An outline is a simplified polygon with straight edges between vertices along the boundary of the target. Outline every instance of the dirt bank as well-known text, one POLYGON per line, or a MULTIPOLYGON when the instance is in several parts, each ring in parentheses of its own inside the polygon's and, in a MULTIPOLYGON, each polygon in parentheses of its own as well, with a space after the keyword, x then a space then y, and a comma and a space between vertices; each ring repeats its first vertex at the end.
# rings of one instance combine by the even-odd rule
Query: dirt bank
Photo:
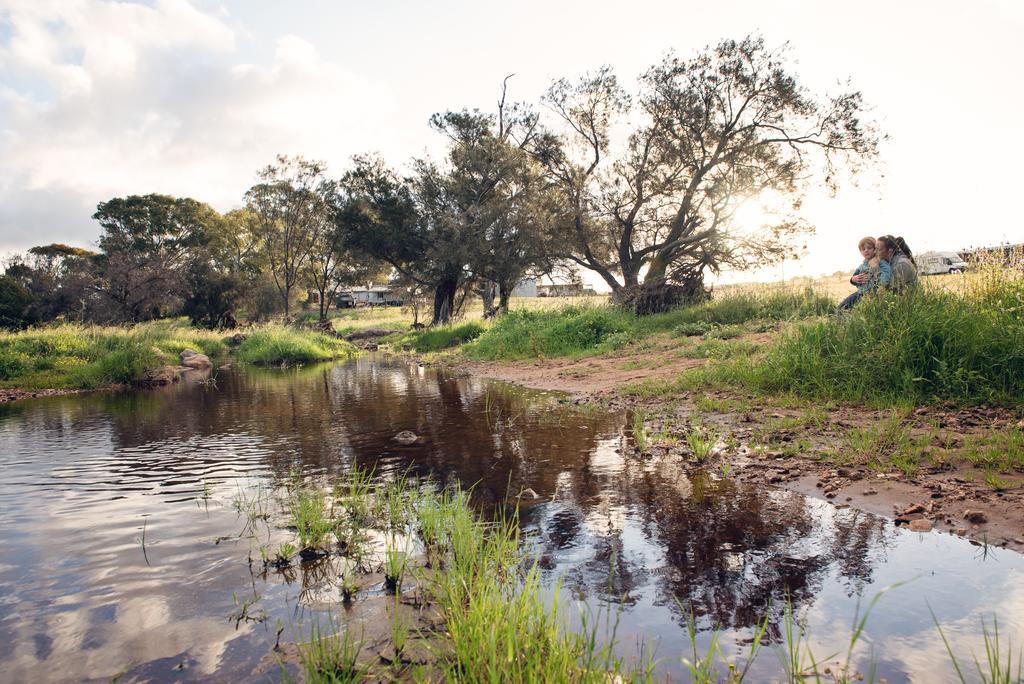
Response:
POLYGON ((56 396, 81 393, 87 390, 75 389, 37 389, 33 390, 11 389, 0 389, 0 404, 8 403, 14 401, 28 398, 50 396, 56 396))
POLYGON ((937 530, 965 536, 980 545, 998 545, 1024 552, 1024 476, 1018 467, 998 467, 1019 445, 1000 446, 1024 427, 1024 414, 1020 409, 931 407, 899 411, 806 402, 786 397, 763 397, 728 391, 664 393, 648 399, 627 395, 622 389, 643 380, 673 377, 706 361, 676 356, 667 340, 648 348, 577 360, 557 359, 528 362, 469 362, 459 366, 467 372, 539 389, 568 391, 576 402, 597 402, 643 416, 644 438, 628 440, 636 457, 645 458, 661 452, 697 462, 686 435, 697 428, 716 443, 702 465, 724 471, 743 481, 759 482, 831 501, 838 507, 853 507, 884 516, 917 531, 937 530))
MULTIPOLYGON (((459 368, 475 375, 502 380, 537 389, 564 391, 588 400, 617 395, 623 387, 645 380, 674 378, 684 371, 704 365, 706 359, 681 356, 679 340, 668 336, 654 336, 643 342, 609 354, 578 359, 561 358, 506 362, 472 361, 460 363, 459 368)), ((753 342, 763 341, 764 334, 745 336, 753 342)))

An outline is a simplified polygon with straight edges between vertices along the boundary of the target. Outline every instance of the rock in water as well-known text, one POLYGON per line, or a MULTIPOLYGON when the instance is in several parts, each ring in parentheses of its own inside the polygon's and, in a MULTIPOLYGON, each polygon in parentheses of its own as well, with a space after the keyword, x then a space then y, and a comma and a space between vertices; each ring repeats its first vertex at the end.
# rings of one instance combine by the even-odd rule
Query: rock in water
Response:
POLYGON ((180 354, 180 362, 182 366, 193 369, 212 368, 213 364, 207 356, 190 349, 184 349, 180 354))
POLYGON ((531 500, 535 500, 540 498, 538 494, 531 488, 527 488, 520 493, 518 498, 522 499, 531 500))
POLYGON ((407 430, 403 430, 395 435, 393 439, 400 444, 407 445, 415 443, 418 439, 418 436, 414 433, 407 430))
POLYGON ((150 369, 147 369, 138 384, 142 386, 149 387, 162 386, 174 383, 179 380, 179 369, 172 366, 168 365, 150 369))
POLYGON ((917 519, 910 521, 909 528, 911 531, 922 532, 928 532, 932 530, 933 526, 932 522, 927 519, 921 518, 923 519, 917 519))

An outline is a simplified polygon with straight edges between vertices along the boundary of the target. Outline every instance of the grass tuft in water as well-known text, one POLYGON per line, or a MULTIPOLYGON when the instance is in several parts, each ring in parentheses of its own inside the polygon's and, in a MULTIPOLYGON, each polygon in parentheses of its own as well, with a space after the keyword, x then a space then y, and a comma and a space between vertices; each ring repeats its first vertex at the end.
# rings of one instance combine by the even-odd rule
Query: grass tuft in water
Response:
POLYGON ((645 424, 645 414, 641 411, 635 411, 632 413, 631 426, 631 432, 635 445, 640 452, 645 452, 648 446, 648 442, 645 424))
POLYGON ((330 516, 326 496, 323 492, 310 490, 300 486, 293 491, 290 503, 290 526, 295 528, 297 534, 299 547, 302 552, 307 553, 327 550, 330 534, 335 530, 335 524, 330 516))
MULTIPOLYGON (((362 642, 353 638, 347 628, 339 634, 336 628, 324 636, 318 624, 314 623, 311 629, 310 641, 298 645, 298 652, 302 681, 306 684, 346 684, 364 681, 365 669, 359 665, 358 659, 362 648, 362 642)), ((287 671, 282 668, 283 679, 290 681, 287 671)))
POLYGON ((686 436, 686 441, 695 459, 699 462, 703 463, 709 458, 718 440, 718 434, 714 430, 700 426, 694 426, 688 432, 686 436))
MULTIPOLYGON (((997 618, 993 615, 991 631, 986 621, 982 619, 982 630, 985 653, 984 661, 980 661, 977 655, 972 653, 972 658, 981 684, 1021 684, 1024 680, 1024 649, 1019 649, 1015 657, 1011 640, 1003 646, 1000 636, 997 618)), ((970 680, 965 676, 963 668, 953 650, 947 637, 930 606, 930 613, 960 682, 967 684, 970 680)))

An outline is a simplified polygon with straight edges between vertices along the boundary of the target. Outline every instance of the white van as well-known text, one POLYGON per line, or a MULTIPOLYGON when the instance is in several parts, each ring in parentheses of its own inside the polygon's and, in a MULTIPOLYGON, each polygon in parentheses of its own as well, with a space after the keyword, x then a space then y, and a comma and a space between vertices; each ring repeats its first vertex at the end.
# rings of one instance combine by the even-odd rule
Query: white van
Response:
POLYGON ((954 252, 928 252, 915 256, 919 273, 923 275, 929 275, 953 273, 962 273, 967 270, 968 264, 964 262, 960 255, 954 252))

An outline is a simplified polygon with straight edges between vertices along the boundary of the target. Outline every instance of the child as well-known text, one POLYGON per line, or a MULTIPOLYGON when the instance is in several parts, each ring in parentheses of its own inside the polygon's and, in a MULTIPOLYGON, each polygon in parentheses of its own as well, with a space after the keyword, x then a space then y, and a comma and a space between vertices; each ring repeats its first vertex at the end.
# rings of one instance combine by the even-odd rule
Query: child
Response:
POLYGON ((867 293, 879 286, 887 287, 891 279, 891 272, 888 262, 879 259, 876 253, 876 240, 871 237, 862 238, 857 246, 864 260, 856 269, 850 280, 851 285, 857 286, 857 290, 841 302, 838 308, 839 311, 849 310, 867 293))

